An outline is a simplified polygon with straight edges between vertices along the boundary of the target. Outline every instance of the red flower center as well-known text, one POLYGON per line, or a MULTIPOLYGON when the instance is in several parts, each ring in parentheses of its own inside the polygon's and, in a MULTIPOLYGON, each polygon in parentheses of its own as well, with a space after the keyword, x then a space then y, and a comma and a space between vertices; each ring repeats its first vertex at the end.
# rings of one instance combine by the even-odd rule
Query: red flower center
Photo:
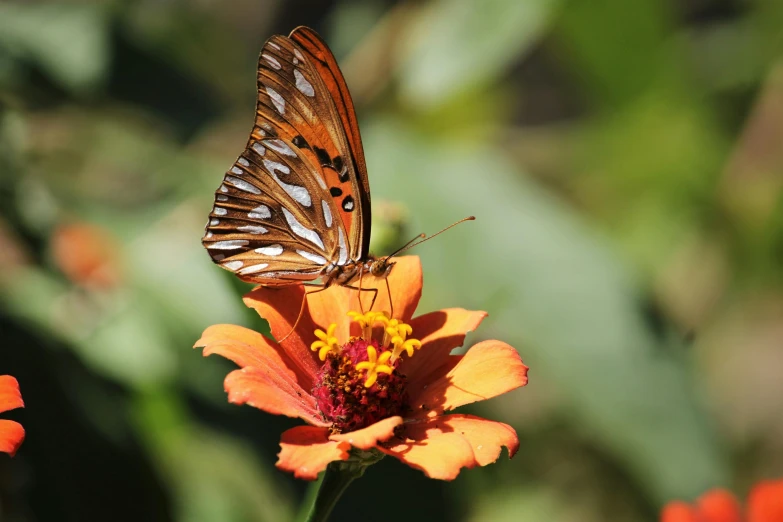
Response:
MULTIPOLYGON (((405 414, 407 409, 406 378, 398 372, 385 373, 379 372, 375 381, 370 387, 366 387, 367 375, 365 371, 357 369, 357 365, 369 359, 368 352, 379 351, 378 341, 353 338, 339 350, 329 352, 318 374, 318 380, 313 392, 318 407, 325 420, 332 423, 332 433, 344 433, 360 429, 392 416, 405 414)), ((396 368, 397 361, 392 366, 396 368)))

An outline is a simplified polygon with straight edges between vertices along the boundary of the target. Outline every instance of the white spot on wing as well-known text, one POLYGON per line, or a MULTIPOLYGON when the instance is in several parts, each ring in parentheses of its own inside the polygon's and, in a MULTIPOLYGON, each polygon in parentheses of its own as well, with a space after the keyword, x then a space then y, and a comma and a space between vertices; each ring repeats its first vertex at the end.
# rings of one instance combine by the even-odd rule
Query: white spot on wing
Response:
POLYGON ((252 219, 266 219, 271 217, 271 212, 269 208, 265 205, 260 205, 255 208, 249 213, 248 212, 248 217, 252 219))
POLYGON ((249 161, 243 157, 241 157, 238 159, 238 163, 246 167, 250 166, 249 165, 249 161))
POLYGON ((318 264, 323 265, 327 264, 327 260, 321 256, 312 253, 307 251, 301 250, 297 250, 297 253, 306 259, 313 262, 318 264))
POLYGON ((220 187, 220 191, 224 193, 228 192, 228 188, 224 185, 221 185, 220 187))
POLYGON ((342 227, 338 227, 339 233, 339 237, 338 241, 339 245, 339 257, 337 263, 339 265, 343 265, 347 262, 348 256, 348 252, 346 244, 345 236, 342 227))
POLYGON ((265 149, 260 143, 256 142, 252 145, 253 150, 261 156, 265 155, 265 149))
POLYGON ((353 210, 354 206, 354 202, 350 200, 344 202, 343 206, 346 211, 350 211, 353 210))
POLYGON ((296 57, 300 60, 304 61, 304 58, 300 51, 296 48, 294 48, 294 53, 296 57))
POLYGON ((252 265, 245 268, 238 272, 243 275, 248 274, 256 273, 268 267, 270 265, 267 263, 259 263, 261 264, 252 265))
POLYGON ((229 200, 228 196, 224 195, 217 195, 216 199, 219 201, 224 202, 229 200))
POLYGON ((205 239, 209 239, 213 237, 213 233, 211 232, 207 232, 205 236, 205 239))
POLYGON ((214 207, 213 212, 214 214, 219 216, 223 216, 227 215, 227 210, 223 208, 218 207, 214 207))
POLYGON ((231 250, 239 248, 248 245, 249 242, 246 240, 227 240, 223 241, 220 241, 207 245, 207 249, 226 250, 231 250))
POLYGON ((237 175, 243 175, 244 173, 244 171, 240 168, 236 166, 234 166, 231 168, 231 172, 237 175))
POLYGON ((296 157, 296 153, 283 141, 279 139, 275 139, 271 140, 265 140, 265 145, 269 148, 279 153, 287 156, 296 157))
POLYGON ((280 115, 284 115, 285 107, 285 101, 281 95, 271 87, 267 86, 266 90, 272 102, 280 115))
POLYGON ((261 190, 252 184, 243 180, 230 176, 226 176, 225 181, 229 183, 238 189, 242 190, 242 191, 258 195, 262 193, 261 190))
POLYGON ((263 247, 253 250, 257 253, 270 256, 277 256, 283 253, 283 249, 282 245, 278 244, 274 244, 263 247))
POLYGON ((300 204, 306 207, 310 207, 312 203, 310 195, 306 188, 299 186, 286 183, 279 179, 277 175, 273 174, 274 179, 287 194, 300 204))
POLYGON ((323 250, 325 249, 324 245, 318 233, 303 226, 290 211, 283 207, 282 210, 285 218, 292 231, 297 235, 311 242, 323 250))
POLYGON ((253 225, 243 225, 236 229, 244 232, 248 232, 255 235, 264 234, 269 231, 265 227, 253 225))
POLYGON ((276 50, 280 50, 282 49, 278 45, 273 42, 268 42, 267 45, 272 48, 276 50))
POLYGON ((289 167, 281 163, 271 160, 263 160, 264 165, 269 172, 274 174, 277 169, 284 174, 289 174, 290 172, 289 167))
POLYGON ((240 260, 232 260, 234 261, 230 261, 223 263, 222 267, 223 266, 230 269, 231 270, 236 270, 242 267, 244 263, 240 260))
POLYGON ((277 60, 272 56, 266 53, 263 53, 262 56, 267 62, 272 67, 277 70, 281 70, 281 65, 278 60, 277 60))
POLYGON ((304 76, 298 69, 294 69, 294 73, 296 84, 297 89, 304 94, 309 97, 313 97, 315 93, 313 87, 307 80, 304 76))
POLYGON ((217 219, 211 219, 209 223, 210 226, 216 226, 221 222, 217 219))
POLYGON ((327 202, 324 200, 322 200, 322 206, 325 222, 328 228, 332 226, 332 215, 327 202))

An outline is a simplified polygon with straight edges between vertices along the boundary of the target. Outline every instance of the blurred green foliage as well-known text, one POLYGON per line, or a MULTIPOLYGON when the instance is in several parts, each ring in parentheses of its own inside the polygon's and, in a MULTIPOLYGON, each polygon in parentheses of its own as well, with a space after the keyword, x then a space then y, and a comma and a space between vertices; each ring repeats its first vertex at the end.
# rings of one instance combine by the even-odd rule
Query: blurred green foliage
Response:
POLYGON ((425 269, 425 291, 420 310, 457 306, 487 310, 491 316, 469 342, 494 336, 514 344, 531 370, 529 387, 472 409, 515 426, 523 443, 516 459, 465 472, 451 485, 428 481, 418 472, 386 459, 350 489, 334 514, 337 520, 489 520, 557 521, 654 520, 662 503, 720 485, 742 492, 758 478, 783 475, 783 135, 783 6, 774 0, 596 1, 433 0, 426 2, 199 2, 94 2, 0 3, 0 321, 5 345, 0 350, 0 373, 17 375, 28 407, 12 414, 26 425, 29 438, 14 461, 0 457, 0 515, 16 521, 153 520, 185 522, 293 520, 303 501, 306 487, 273 467, 279 433, 296 422, 227 404, 221 381, 232 365, 188 349, 207 325, 226 322, 266 331, 266 324, 243 307, 240 297, 248 288, 211 264, 199 241, 215 187, 246 141, 253 117, 256 55, 267 36, 311 24, 333 45, 357 104, 375 203, 374 246, 380 253, 416 231, 430 232, 471 213, 479 218, 417 248, 425 269), (68 262, 95 247, 103 257, 98 269, 68 262))

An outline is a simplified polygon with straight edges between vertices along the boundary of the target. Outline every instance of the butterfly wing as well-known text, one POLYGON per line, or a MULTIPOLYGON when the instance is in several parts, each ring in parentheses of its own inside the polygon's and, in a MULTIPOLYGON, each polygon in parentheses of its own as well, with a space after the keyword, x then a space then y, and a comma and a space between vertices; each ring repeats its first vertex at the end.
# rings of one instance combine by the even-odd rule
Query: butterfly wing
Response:
MULTIPOLYGON (((341 126, 348 143, 340 147, 339 156, 348 169, 345 176, 351 183, 352 198, 356 200, 354 214, 360 226, 350 228, 351 233, 350 244, 359 248, 351 254, 356 258, 366 259, 369 249, 371 217, 370 189, 360 132, 352 100, 346 83, 338 66, 335 58, 326 44, 316 32, 309 28, 302 26, 292 31, 290 38, 301 46, 302 51, 312 64, 333 99, 340 118, 341 126)), ((344 222, 350 222, 354 217, 344 209, 342 201, 338 206, 344 222)))
POLYGON ((330 51, 314 32, 299 27, 290 38, 275 36, 267 40, 259 59, 256 121, 245 150, 226 175, 216 194, 203 242, 215 262, 247 281, 271 285, 316 279, 328 263, 339 265, 366 257, 370 210, 366 171, 353 108, 345 83, 330 51), (305 33, 322 47, 312 46, 309 51, 291 38, 305 33), (327 86, 333 83, 339 86, 334 91, 327 86))

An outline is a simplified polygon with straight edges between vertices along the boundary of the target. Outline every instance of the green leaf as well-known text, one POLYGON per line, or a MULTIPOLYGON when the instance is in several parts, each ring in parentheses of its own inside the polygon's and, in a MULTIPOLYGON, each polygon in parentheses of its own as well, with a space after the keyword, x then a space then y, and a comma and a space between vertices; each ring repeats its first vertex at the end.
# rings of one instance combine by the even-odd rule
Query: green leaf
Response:
POLYGON ((104 81, 109 65, 109 35, 108 18, 104 9, 97 5, 55 4, 38 4, 34 5, 5 3, 0 5, 0 46, 18 58, 35 62, 58 83, 68 90, 78 93, 94 89, 104 81))
POLYGON ((466 91, 493 80, 530 47, 545 25, 551 12, 558 2, 554 0, 528 0, 520 2, 515 0, 442 0, 433 3, 430 8, 415 19, 404 53, 400 77, 402 97, 411 105, 421 107, 437 106, 466 91))

